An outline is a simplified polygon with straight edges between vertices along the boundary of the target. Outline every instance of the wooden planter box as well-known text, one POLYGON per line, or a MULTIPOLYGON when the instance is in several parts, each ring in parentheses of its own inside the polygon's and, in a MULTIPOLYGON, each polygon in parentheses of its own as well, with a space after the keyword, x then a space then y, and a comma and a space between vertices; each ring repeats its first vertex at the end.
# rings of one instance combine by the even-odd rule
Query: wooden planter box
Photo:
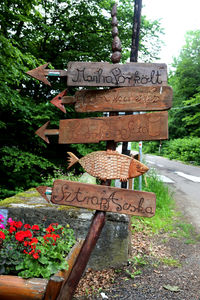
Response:
POLYGON ((16 276, 8 275, 0 275, 0 299, 3 300, 46 300, 52 300, 56 299, 59 293, 62 286, 67 279, 72 269, 83 243, 83 240, 80 240, 74 245, 66 259, 68 262, 69 266, 68 270, 62 270, 53 275, 49 280, 40 278, 36 278, 24 279, 20 277, 16 276))

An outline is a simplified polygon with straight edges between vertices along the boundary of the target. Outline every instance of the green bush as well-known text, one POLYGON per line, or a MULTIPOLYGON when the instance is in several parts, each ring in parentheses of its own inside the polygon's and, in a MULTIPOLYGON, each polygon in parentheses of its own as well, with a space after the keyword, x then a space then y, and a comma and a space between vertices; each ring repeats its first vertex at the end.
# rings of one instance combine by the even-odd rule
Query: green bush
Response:
POLYGON ((20 150, 18 147, 8 147, 6 146, 1 149, 0 154, 0 168, 1 174, 7 174, 1 177, 1 187, 0 198, 2 199, 6 197, 11 196, 17 192, 36 186, 42 183, 43 180, 42 173, 46 174, 51 173, 57 169, 55 165, 46 159, 42 157, 35 155, 31 153, 20 150))
POLYGON ((196 137, 187 137, 187 138, 171 140, 167 142, 163 145, 162 154, 167 157, 171 159, 177 159, 186 162, 191 162, 196 165, 200 165, 200 138, 196 137))

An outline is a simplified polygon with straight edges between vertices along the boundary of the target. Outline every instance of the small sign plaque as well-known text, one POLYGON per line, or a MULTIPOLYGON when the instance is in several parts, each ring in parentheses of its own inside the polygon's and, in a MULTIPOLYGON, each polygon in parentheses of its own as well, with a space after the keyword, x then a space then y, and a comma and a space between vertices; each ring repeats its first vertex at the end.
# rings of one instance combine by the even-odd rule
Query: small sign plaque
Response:
POLYGON ((139 216, 150 217, 154 216, 156 207, 156 197, 154 193, 138 191, 135 191, 105 186, 89 184, 82 183, 63 180, 55 180, 53 186, 51 201, 55 204, 85 208, 97 210, 106 211, 125 214, 139 216))
POLYGON ((76 100, 75 106, 75 110, 78 112, 107 111, 140 111, 165 110, 169 109, 172 105, 172 88, 168 86, 162 87, 157 86, 155 87, 139 86, 141 87, 133 87, 115 88, 107 90, 83 90, 76 92, 74 99, 76 100))
POLYGON ((167 86, 167 68, 166 64, 152 63, 138 63, 116 64, 110 64, 106 62, 68 62, 67 81, 67 86, 100 86, 104 87, 141 86, 167 86))
POLYGON ((168 112, 156 112, 154 113, 150 113, 138 115, 116 116, 107 118, 105 117, 90 118, 80 119, 70 119, 60 120, 59 137, 59 143, 63 144, 80 143, 97 143, 101 141, 113 140, 117 142, 128 141, 153 140, 168 139, 168 112))

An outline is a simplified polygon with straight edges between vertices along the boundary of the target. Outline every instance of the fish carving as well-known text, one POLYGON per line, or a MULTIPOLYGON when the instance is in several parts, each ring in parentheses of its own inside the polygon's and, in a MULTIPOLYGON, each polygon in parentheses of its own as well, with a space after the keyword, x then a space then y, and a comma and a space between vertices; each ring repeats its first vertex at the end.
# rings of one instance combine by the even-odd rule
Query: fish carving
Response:
POLYGON ((141 162, 126 155, 120 154, 116 151, 109 150, 105 151, 99 151, 93 152, 85 156, 80 159, 76 157, 73 153, 67 152, 69 156, 68 161, 69 162, 68 169, 77 162, 79 162, 81 166, 85 169, 87 173, 102 180, 111 179, 119 179, 122 181, 127 181, 128 179, 137 177, 144 174, 149 170, 148 167, 141 163, 141 162))

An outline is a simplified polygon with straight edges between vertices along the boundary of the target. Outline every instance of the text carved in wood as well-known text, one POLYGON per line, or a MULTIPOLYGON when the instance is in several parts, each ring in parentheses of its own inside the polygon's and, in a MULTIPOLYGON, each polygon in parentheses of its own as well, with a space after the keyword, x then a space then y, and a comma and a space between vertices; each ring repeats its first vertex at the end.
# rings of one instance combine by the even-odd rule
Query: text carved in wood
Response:
POLYGON ((154 140, 167 139, 168 137, 168 112, 157 112, 155 113, 151 113, 139 115, 121 116, 111 117, 107 118, 103 117, 97 118, 73 119, 64 120, 60 120, 59 139, 59 143, 63 144, 67 143, 97 143, 101 141, 113 140, 117 142, 124 141, 154 140))
POLYGON ((107 111, 135 111, 158 110, 164 110, 169 109, 172 105, 172 87, 144 87, 132 87, 116 88, 108 90, 83 90, 76 92, 75 97, 76 100, 75 109, 78 112, 107 111))
POLYGON ((70 62, 68 65, 68 77, 67 82, 68 86, 152 86, 156 85, 165 86, 167 85, 167 68, 165 64, 137 63, 117 64, 113 65, 105 62, 100 63, 100 62, 93 63, 81 62, 70 62))
POLYGON ((96 210, 107 211, 126 214, 138 216, 152 217, 155 213, 156 203, 156 197, 154 193, 135 191, 103 186, 74 182, 62 180, 56 180, 54 182, 51 200, 54 204, 72 206, 92 209, 96 210))

